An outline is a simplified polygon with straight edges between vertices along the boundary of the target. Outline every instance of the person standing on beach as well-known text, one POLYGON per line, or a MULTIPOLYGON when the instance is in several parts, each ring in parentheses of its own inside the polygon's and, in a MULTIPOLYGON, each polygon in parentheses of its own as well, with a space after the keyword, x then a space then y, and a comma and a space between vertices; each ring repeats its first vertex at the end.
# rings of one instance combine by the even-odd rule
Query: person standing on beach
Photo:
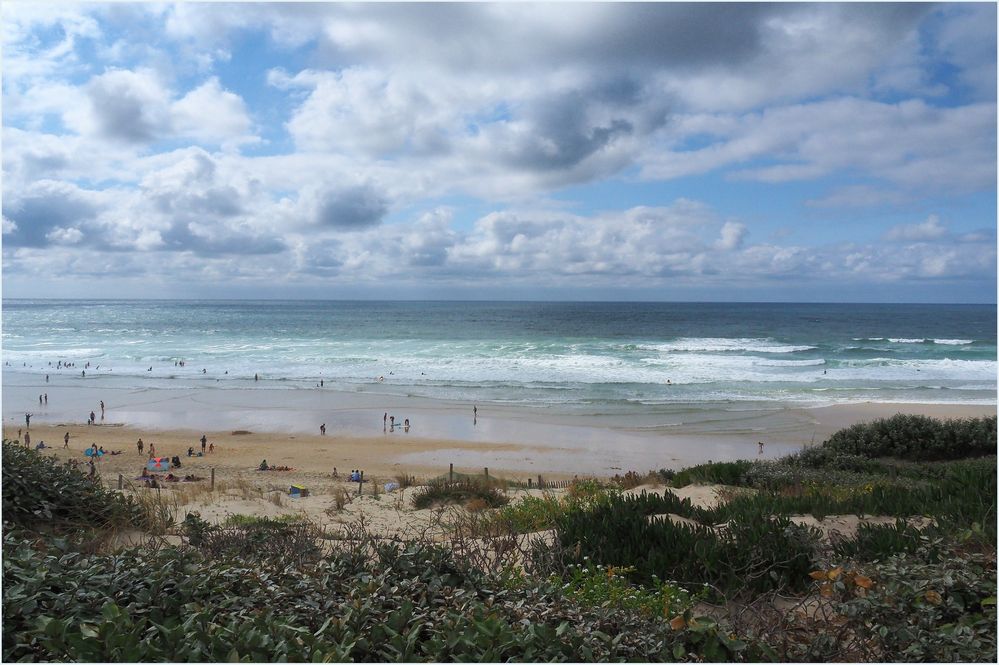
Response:
POLYGON ((44 396, 44 402, 46 406, 47 404, 47 393, 45 393, 44 396))
POLYGON ((39 398, 39 405, 42 405, 43 401, 43 397, 40 393, 39 398))
POLYGON ((203 455, 206 451, 207 441, 206 435, 203 434, 203 435, 200 440, 201 444, 202 453, 203 455))
POLYGON ((26 448, 30 447, 30 440, 31 442, 30 432, 25 432, 24 437, 25 446, 26 448))
POLYGON ((758 443, 758 454, 761 455, 764 453, 764 444, 761 440, 758 443))
POLYGON ((68 431, 67 431, 64 436, 64 449, 68 449, 68 445, 70 437, 70 435, 68 431))
POLYGON ((139 438, 136 445, 137 446, 137 450, 140 454, 143 452, 144 444, 141 438, 139 438))
POLYGON ((101 415, 101 419, 104 420, 105 416, 105 405, 103 401, 103 400, 100 401, 101 415))
POLYGON ((326 432, 326 426, 324 422, 322 425, 321 423, 320 429, 321 435, 324 436, 326 432))
POLYGON ((25 417, 26 429, 30 429, 30 419, 32 414, 26 412, 25 417))
POLYGON ((96 418, 95 414, 92 410, 89 415, 89 420, 88 424, 91 425, 95 424, 96 418))

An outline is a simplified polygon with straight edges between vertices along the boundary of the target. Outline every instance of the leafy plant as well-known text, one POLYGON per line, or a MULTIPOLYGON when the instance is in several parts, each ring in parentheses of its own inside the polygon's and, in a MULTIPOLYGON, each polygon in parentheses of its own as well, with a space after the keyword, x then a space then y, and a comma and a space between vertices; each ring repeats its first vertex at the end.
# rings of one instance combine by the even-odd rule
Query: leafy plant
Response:
POLYGON ((49 528, 70 525, 85 525, 101 528, 115 526, 146 526, 151 518, 135 499, 106 489, 83 474, 35 451, 14 445, 4 439, 2 446, 3 452, 2 479, 2 505, 4 522, 24 526, 46 524, 49 528))

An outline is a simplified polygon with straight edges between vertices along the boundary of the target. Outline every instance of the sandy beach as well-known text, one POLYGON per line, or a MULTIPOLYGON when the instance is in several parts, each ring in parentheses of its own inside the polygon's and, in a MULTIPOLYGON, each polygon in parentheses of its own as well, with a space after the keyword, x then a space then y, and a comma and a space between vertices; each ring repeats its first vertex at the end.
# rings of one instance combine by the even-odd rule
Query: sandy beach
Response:
MULTIPOLYGON (((899 413, 915 413, 941 418, 969 417, 996 414, 995 406, 961 405, 877 404, 872 403, 807 409, 795 408, 752 414, 752 428, 742 419, 719 412, 716 432, 701 424, 672 427, 669 433, 619 429, 606 423, 570 426, 544 420, 527 421, 528 414, 509 412, 477 418, 487 435, 472 440, 423 436, 415 426, 408 433, 401 427, 382 429, 380 417, 372 410, 371 435, 341 432, 329 426, 326 435, 293 431, 230 429, 159 428, 122 422, 121 414, 111 408, 94 426, 68 420, 53 422, 43 413, 34 416, 30 431, 33 446, 44 440, 59 458, 69 456, 84 460, 83 451, 94 444, 123 454, 104 457, 101 463, 104 473, 137 475, 152 443, 158 456, 181 456, 186 468, 202 476, 214 467, 219 478, 247 474, 257 477, 256 468, 265 458, 269 464, 293 467, 293 472, 274 472, 268 477, 302 480, 331 477, 334 467, 342 474, 356 468, 384 482, 399 474, 433 477, 447 472, 451 463, 457 471, 479 473, 487 466, 493 474, 521 480, 541 475, 553 479, 581 476, 610 477, 617 473, 682 467, 711 460, 758 459, 757 441, 766 441, 764 457, 777 457, 809 445, 818 444, 839 428, 899 413), (204 457, 186 457, 189 446, 200 452, 200 438, 204 433, 215 452, 204 457), (547 431, 555 433, 548 443, 536 439, 547 431), (141 437, 147 453, 137 453, 136 442, 141 437), (65 432, 70 434, 70 450, 62 449, 65 432)), ((24 418, 5 412, 4 438, 17 439, 24 418)), ((420 414, 421 425, 432 413, 412 409, 420 414)))

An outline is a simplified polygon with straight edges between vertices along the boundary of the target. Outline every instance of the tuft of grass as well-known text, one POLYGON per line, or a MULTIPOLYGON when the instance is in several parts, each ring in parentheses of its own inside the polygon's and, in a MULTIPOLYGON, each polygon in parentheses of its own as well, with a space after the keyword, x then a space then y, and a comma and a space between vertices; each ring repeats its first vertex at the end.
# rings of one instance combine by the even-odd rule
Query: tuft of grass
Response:
POLYGON ((457 503, 463 504, 474 498, 482 499, 489 507, 499 507, 508 503, 509 499, 496 484, 469 479, 451 482, 436 480, 431 481, 425 486, 416 491, 413 497, 413 504, 417 509, 427 508, 437 504, 457 503))

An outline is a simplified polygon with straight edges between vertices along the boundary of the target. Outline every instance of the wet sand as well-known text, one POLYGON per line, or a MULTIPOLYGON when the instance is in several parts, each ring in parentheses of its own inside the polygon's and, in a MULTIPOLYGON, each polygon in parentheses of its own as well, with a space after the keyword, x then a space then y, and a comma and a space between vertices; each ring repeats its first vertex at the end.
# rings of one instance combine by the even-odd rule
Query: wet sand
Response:
MULTIPOLYGON (((202 432, 218 447, 212 463, 233 472, 254 470, 262 459, 312 473, 363 467, 367 473, 390 477, 395 474, 440 475, 452 464, 459 470, 490 470, 514 477, 591 475, 603 477, 625 472, 684 467, 701 462, 759 458, 757 442, 765 442, 764 458, 777 457, 823 441, 839 428, 899 413, 915 413, 945 418, 995 415, 996 405, 862 403, 811 408, 775 403, 678 404, 641 414, 574 415, 554 410, 478 404, 478 418, 473 418, 471 403, 302 389, 125 388, 112 383, 38 386, 4 380, 3 401, 4 437, 15 438, 27 412, 32 413, 32 440, 61 448, 63 434, 69 430, 76 456, 93 442, 126 454, 105 460, 110 467, 127 458, 136 471, 142 466, 134 445, 138 438, 155 443, 158 455, 185 456, 188 445, 199 449, 202 432), (384 413, 412 421, 410 430, 383 428, 384 413), (91 409, 98 415, 98 426, 84 424, 91 409), (48 392, 49 404, 37 405, 38 393, 48 392), (103 399, 108 407, 101 422, 99 402, 103 399), (327 436, 319 436, 320 424, 326 423, 327 436), (250 435, 232 435, 236 430, 251 431, 250 435)), ((207 468, 209 458, 194 458, 193 467, 207 468)))

